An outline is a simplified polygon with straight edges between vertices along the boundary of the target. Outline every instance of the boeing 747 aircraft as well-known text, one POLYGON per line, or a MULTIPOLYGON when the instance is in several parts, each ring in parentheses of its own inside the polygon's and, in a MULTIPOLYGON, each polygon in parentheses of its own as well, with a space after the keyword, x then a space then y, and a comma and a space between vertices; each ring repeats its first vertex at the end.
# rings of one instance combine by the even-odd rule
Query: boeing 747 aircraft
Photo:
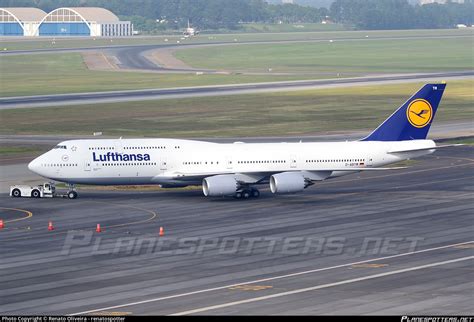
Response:
POLYGON ((158 184, 164 187, 182 187, 190 185, 202 185, 204 196, 233 196, 246 199, 259 196, 258 186, 268 184, 273 194, 300 192, 319 181, 363 171, 379 171, 399 169, 383 167, 393 163, 433 153, 435 149, 452 145, 436 146, 435 142, 426 138, 446 85, 442 84, 426 84, 400 107, 368 136, 357 141, 347 142, 301 143, 243 143, 221 144, 201 141, 170 139, 100 139, 72 140, 61 142, 51 150, 33 160, 28 166, 30 170, 42 176, 53 180, 67 183, 69 188, 68 197, 74 199, 77 195, 74 184, 109 185, 143 185, 158 184))

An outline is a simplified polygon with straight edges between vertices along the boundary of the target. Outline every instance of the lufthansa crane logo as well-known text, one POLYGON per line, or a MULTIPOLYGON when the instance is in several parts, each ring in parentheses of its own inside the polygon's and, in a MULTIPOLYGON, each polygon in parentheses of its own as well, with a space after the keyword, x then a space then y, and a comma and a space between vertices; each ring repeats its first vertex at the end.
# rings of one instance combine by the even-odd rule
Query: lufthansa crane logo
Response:
POLYGON ((433 113, 432 112, 432 108, 429 102, 425 100, 421 99, 417 99, 412 101, 406 110, 407 118, 411 125, 417 128, 422 128, 429 124, 432 118, 433 113))

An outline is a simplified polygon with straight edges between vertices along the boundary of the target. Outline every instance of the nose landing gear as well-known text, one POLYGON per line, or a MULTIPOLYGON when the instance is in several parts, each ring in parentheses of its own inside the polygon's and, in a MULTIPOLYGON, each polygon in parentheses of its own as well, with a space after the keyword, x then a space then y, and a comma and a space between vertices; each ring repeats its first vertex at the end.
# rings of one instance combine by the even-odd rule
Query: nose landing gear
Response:
POLYGON ((70 199, 76 199, 78 195, 77 192, 72 190, 73 191, 68 191, 67 196, 70 199))
POLYGON ((78 196, 78 194, 76 190, 75 189, 75 185, 73 184, 67 184, 68 189, 67 194, 66 194, 69 199, 76 199, 78 196))

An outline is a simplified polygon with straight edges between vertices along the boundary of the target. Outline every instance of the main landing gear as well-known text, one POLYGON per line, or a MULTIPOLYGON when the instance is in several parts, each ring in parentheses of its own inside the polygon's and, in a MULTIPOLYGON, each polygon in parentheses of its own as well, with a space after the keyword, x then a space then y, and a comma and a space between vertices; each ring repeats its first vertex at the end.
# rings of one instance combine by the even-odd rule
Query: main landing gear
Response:
POLYGON ((254 188, 249 188, 251 189, 243 189, 236 192, 235 197, 237 199, 243 199, 258 198, 260 195, 260 193, 258 189, 254 188))

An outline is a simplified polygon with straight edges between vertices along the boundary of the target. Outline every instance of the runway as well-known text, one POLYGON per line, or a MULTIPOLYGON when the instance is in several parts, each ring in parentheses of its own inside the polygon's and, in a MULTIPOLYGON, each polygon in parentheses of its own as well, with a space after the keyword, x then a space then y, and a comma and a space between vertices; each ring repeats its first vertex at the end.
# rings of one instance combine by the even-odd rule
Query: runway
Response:
POLYGON ((266 92, 273 92, 299 90, 321 88, 353 86, 388 84, 418 81, 438 81, 450 79, 470 78, 474 75, 474 71, 470 70, 468 71, 391 75, 350 78, 315 80, 291 81, 244 84, 234 85, 206 86, 163 89, 133 90, 71 94, 62 94, 16 97, 0 98, 0 110, 23 108, 37 108, 55 106, 105 103, 165 99, 244 94, 266 92))
POLYGON ((474 232, 474 146, 464 146, 437 151, 434 155, 421 158, 407 169, 395 172, 369 173, 345 177, 316 184, 298 195, 275 196, 264 188, 261 198, 245 201, 228 198, 205 199, 200 190, 131 192, 80 191, 79 199, 12 199, 4 194, 0 195, 0 216, 5 222, 5 228, 0 230, 1 314, 174 314, 178 315, 265 314, 411 314, 472 315, 474 232), (53 232, 46 229, 51 219, 56 228, 53 232), (164 227, 165 236, 158 237, 158 227, 164 227), (104 232, 93 232, 99 222, 104 232))

